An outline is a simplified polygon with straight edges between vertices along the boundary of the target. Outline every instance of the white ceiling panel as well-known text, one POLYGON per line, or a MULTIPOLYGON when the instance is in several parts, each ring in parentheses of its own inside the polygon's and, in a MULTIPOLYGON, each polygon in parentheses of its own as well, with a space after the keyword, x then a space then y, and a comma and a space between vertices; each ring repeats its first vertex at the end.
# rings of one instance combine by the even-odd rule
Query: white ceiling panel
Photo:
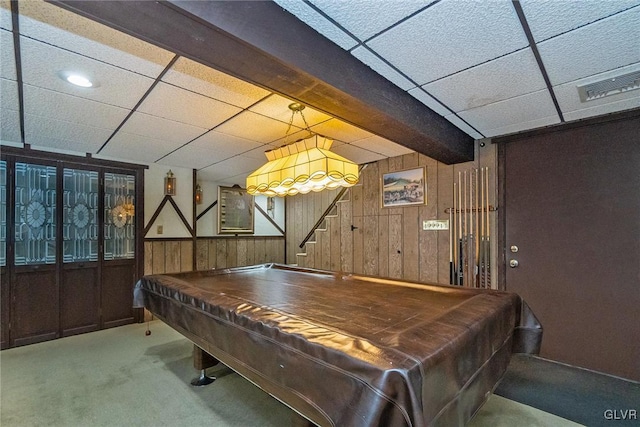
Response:
POLYGON ((599 105, 595 105, 585 108, 568 112, 564 114, 564 118, 568 121, 581 119, 616 112, 634 108, 640 108, 640 97, 633 97, 635 98, 630 98, 599 105))
POLYGON ((0 77, 12 80, 17 80, 13 42, 13 35, 10 31, 0 30, 0 77))
POLYGON ((60 150, 64 150, 75 151, 79 153, 95 153, 111 134, 113 130, 89 126, 84 124, 52 119, 53 118, 25 114, 25 143, 45 147, 49 147, 60 150))
POLYGON ((393 157, 411 153, 414 151, 376 135, 355 141, 351 145, 368 150, 369 151, 383 155, 385 157, 393 157))
POLYGON ((402 1, 392 0, 377 0, 373 2, 369 0, 352 0, 348 1, 336 0, 310 0, 315 5, 322 10, 334 20, 362 41, 366 40, 409 15, 429 5, 434 0, 406 0, 402 1))
POLYGON ((288 127, 286 123, 276 120, 248 111, 244 112, 218 127, 215 130, 219 132, 262 143, 269 143, 285 135, 288 127))
POLYGON ((466 70, 423 86, 426 91, 457 112, 474 108, 546 88, 546 86, 532 51, 527 48, 466 70))
POLYGON ((242 108, 246 108, 270 94, 270 92, 261 88, 183 57, 180 57, 168 72, 164 75, 162 80, 166 82, 186 89, 242 108))
POLYGON ((351 144, 344 144, 334 147, 333 146, 331 151, 342 156, 351 161, 358 164, 362 164, 380 160, 387 157, 387 156, 364 149, 351 144))
POLYGON ((511 2, 506 0, 483 2, 470 1, 464 2, 444 0, 438 3, 370 41, 368 45, 416 82, 421 85, 525 47, 528 43, 511 2))
POLYGON ((0 0, 0 28, 6 29, 11 31, 12 27, 12 22, 10 4, 10 0, 0 0))
POLYGON ((224 183, 227 182, 234 184, 238 184, 244 187, 246 176, 248 175, 264 164, 266 162, 256 159, 239 156, 239 157, 223 161, 203 169, 198 170, 198 176, 200 179, 224 183))
POLYGON ((121 159, 149 164, 154 163, 160 158, 182 145, 181 142, 169 141, 120 131, 115 135, 100 153, 100 158, 121 159))
POLYGON ((20 28, 21 34, 56 45, 70 51, 136 72, 154 78, 159 75, 174 56, 174 54, 150 44, 58 7, 38 0, 20 2, 20 28))
POLYGON ((417 86, 416 85, 382 60, 367 48, 362 46, 360 46, 352 51, 352 54, 362 62, 371 68, 379 74, 399 87, 404 90, 408 90, 417 86))
POLYGON ((126 108, 133 108, 151 85, 153 80, 138 74, 36 41, 21 36, 22 75, 24 83, 53 90, 72 95, 126 108), (77 72, 97 81, 97 87, 83 88, 72 85, 61 78, 59 74, 66 71, 77 72))
MULTIPOLYGON (((288 124, 291 119, 292 111, 287 107, 291 104, 296 102, 276 94, 272 95, 253 106, 249 110, 281 121, 288 124)), ((302 112, 308 125, 313 126, 317 124, 331 119, 332 117, 306 106, 302 112)), ((300 114, 296 113, 294 119, 292 126, 302 129, 305 129, 305 124, 300 114)), ((292 130, 298 130, 293 127, 292 130)))
POLYGON ((519 123, 526 122, 555 115, 557 117, 556 111, 549 93, 545 90, 536 92, 460 112, 458 115, 488 137, 487 131, 492 129, 501 128, 519 123))
MULTIPOLYGON (((170 142, 173 146, 172 150, 201 135, 209 129, 198 127, 154 116, 138 112, 134 112, 120 130, 125 133, 129 133, 170 142)), ((168 154, 170 150, 162 154, 168 154)))
POLYGON ((640 4, 640 0, 591 0, 571 1, 545 0, 520 0, 521 5, 530 28, 536 42, 539 42, 598 20, 640 4))
POLYGON ((203 168, 220 161, 260 147, 262 144, 252 141, 220 133, 215 131, 211 131, 195 140, 159 161, 159 163, 198 169, 203 168))
POLYGON ((557 115, 545 117, 529 121, 524 121, 505 126, 484 131, 484 134, 488 137, 492 137, 504 135, 543 127, 560 123, 560 121, 557 115))
POLYGON ((18 94, 18 89, 16 81, 0 78, 0 119, 1 123, 0 132, 0 141, 13 142, 21 143, 20 122, 18 94))
POLYGON ((203 128, 210 129, 242 111, 241 108, 171 85, 160 82, 137 109, 137 111, 203 128))
POLYGON ((444 116, 452 113, 452 111, 445 106, 440 102, 427 93, 420 87, 408 91, 408 93, 420 101, 432 110, 442 116, 444 116))
POLYGON ((356 40, 341 29, 332 23, 304 2, 299 0, 274 0, 277 3, 328 39, 332 41, 344 49, 348 50, 357 44, 356 40))
POLYGON ((458 116, 454 114, 449 115, 443 116, 461 130, 469 135, 475 139, 482 139, 484 136, 478 132, 472 127, 458 116))
MULTIPOLYGON (((582 79, 554 87, 555 94, 561 109, 566 118, 567 113, 585 109, 603 106, 610 103, 618 103, 621 101, 630 100, 635 98, 638 103, 640 100, 640 89, 627 91, 617 94, 582 102, 579 95, 578 86, 582 86, 608 79, 614 78, 617 76, 640 71, 640 62, 633 65, 602 73, 582 79)), ((605 108, 600 110, 607 112, 616 111, 616 109, 609 111, 605 108)), ((624 103, 617 105, 624 105, 624 103)))
POLYGON ((312 131, 341 142, 349 143, 361 139, 369 137, 372 135, 371 133, 349 124, 337 119, 332 119, 322 123, 311 128, 312 131))
POLYGON ((130 111, 122 108, 49 90, 29 85, 23 85, 24 101, 24 109, 26 114, 79 124, 88 124, 94 127, 115 130, 125 118, 130 111))
POLYGON ((627 65, 640 62, 640 6, 559 36, 538 44, 538 48, 552 85, 556 85, 627 65))

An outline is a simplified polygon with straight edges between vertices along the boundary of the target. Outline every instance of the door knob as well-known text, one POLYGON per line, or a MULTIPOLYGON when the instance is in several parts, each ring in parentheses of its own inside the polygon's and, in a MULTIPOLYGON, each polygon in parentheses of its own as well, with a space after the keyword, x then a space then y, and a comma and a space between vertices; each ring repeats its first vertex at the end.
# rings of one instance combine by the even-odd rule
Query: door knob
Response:
POLYGON ((516 259, 511 259, 509 262, 509 264, 511 268, 515 268, 518 267, 519 263, 516 259))

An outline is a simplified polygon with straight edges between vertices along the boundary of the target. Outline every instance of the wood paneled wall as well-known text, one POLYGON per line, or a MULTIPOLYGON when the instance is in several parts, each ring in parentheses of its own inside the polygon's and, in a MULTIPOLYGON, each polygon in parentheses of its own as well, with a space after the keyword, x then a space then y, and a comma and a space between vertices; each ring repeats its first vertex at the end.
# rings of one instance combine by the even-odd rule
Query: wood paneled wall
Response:
POLYGON ((192 271, 194 256, 197 270, 203 270, 217 268, 227 268, 266 263, 284 263, 284 249, 285 239, 281 236, 268 237, 238 236, 239 237, 221 237, 199 238, 196 242, 196 250, 194 254, 192 239, 146 239, 145 244, 145 274, 159 274, 192 271))
MULTIPOLYGON (((308 267, 424 282, 449 284, 449 231, 422 231, 422 221, 434 219, 450 219, 445 210, 453 205, 453 184, 460 171, 489 166, 490 170, 490 204, 496 207, 496 149, 489 141, 477 141, 475 161, 456 165, 445 165, 418 153, 414 153, 382 160, 368 165, 361 173, 360 184, 349 189, 344 201, 339 202, 336 216, 328 217, 326 231, 317 232, 315 242, 307 242, 305 250, 297 247, 335 195, 335 191, 293 196, 287 199, 287 250, 288 262, 308 267), (381 177, 384 173, 425 166, 427 175, 427 205, 393 208, 381 208, 381 177)), ((497 227, 491 226, 492 242, 496 241, 494 234, 497 227)), ((496 274, 492 274, 493 288, 497 285, 496 274)), ((493 244, 492 260, 496 259, 496 248, 493 244)), ((491 213, 491 220, 495 223, 497 214, 491 213)))

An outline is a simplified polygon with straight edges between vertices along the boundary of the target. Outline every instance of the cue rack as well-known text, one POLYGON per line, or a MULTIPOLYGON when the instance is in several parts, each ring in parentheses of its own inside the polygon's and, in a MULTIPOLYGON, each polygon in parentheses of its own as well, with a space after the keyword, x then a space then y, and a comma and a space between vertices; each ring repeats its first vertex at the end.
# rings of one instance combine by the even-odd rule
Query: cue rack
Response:
POLYGON ((459 171, 457 181, 453 185, 453 207, 444 211, 449 214, 450 254, 450 284, 478 288, 491 288, 491 222, 490 213, 497 209, 489 203, 490 176, 488 166, 484 168, 459 171))

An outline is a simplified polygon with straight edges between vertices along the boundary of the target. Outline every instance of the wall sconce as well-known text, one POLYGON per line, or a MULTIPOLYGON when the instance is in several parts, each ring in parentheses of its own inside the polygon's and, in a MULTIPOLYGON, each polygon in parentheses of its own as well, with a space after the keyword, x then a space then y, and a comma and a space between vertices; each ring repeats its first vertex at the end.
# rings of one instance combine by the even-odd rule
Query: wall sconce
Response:
POLYGON ((195 200, 196 204, 202 204, 203 200, 203 191, 201 185, 198 183, 195 188, 195 200))
POLYGON ((174 175, 170 169, 169 171, 164 179, 164 185, 165 195, 175 196, 176 194, 176 179, 174 175))

